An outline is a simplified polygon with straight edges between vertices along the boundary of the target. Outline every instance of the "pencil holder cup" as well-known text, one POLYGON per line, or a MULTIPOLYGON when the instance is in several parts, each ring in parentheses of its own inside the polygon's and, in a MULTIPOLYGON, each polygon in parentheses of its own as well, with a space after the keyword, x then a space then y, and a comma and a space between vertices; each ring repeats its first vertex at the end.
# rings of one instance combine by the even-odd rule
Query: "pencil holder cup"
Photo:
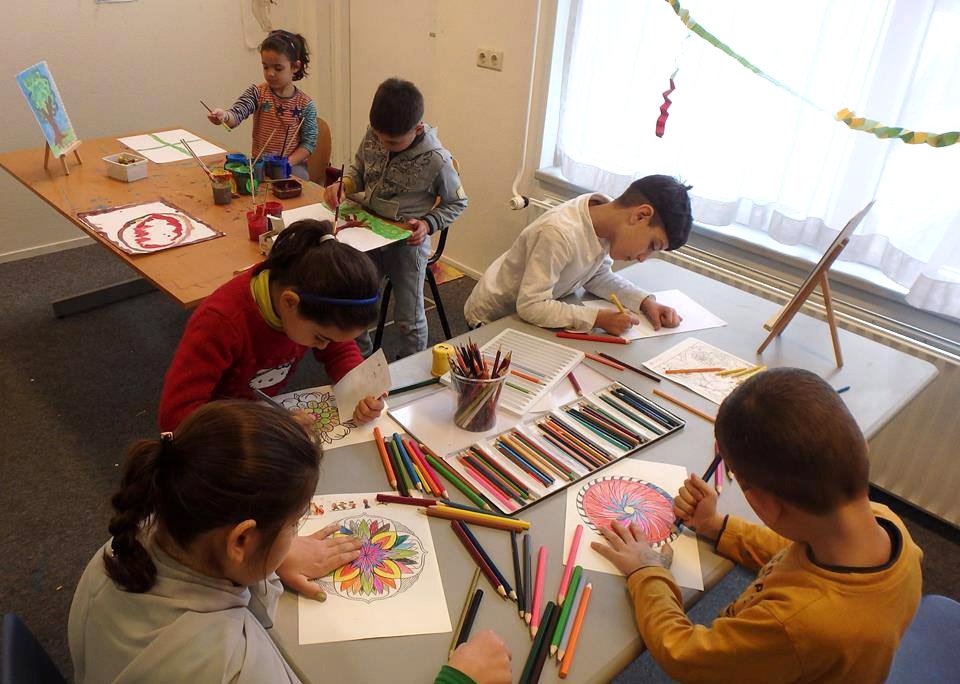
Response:
POLYGON ((233 176, 231 172, 224 170, 211 170, 211 177, 213 197, 215 205, 223 205, 230 204, 232 199, 233 183, 233 176))
POLYGON ((475 432, 484 432, 493 428, 496 423, 496 411, 500 395, 506 376, 490 379, 477 379, 461 376, 451 367, 450 371, 451 383, 455 391, 457 403, 454 418, 454 424, 465 430, 475 432))

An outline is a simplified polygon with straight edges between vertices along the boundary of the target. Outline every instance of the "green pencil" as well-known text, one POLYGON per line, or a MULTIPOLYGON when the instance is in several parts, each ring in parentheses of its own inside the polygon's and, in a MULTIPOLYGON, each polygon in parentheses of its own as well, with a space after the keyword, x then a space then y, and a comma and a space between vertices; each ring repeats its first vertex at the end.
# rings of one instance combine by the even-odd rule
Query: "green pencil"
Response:
MULTIPOLYGON (((538 630, 538 634, 534 638, 530 651, 519 680, 519 684, 528 684, 532 681, 531 677, 536 666, 536 662, 541 651, 547 630, 538 630)), ((542 623, 545 627, 551 620, 552 616, 556 609, 555 602, 549 601, 543 611, 542 623)))
POLYGON ((483 499, 478 496, 458 477, 429 453, 424 453, 432 467, 459 490, 469 499, 479 507, 491 511, 490 506, 483 499))
POLYGON ((399 452, 396 444, 392 439, 386 440, 387 445, 394 457, 395 462, 399 465, 397 475, 403 479, 405 487, 407 488, 408 492, 414 492, 415 488, 409 473, 399 452))
POLYGON ((582 572, 582 566, 576 565, 568 586, 574 590, 568 589, 563 604, 554 634, 552 636, 550 648, 550 656, 555 655, 559 647, 563 634, 566 623, 570 615, 571 605, 573 604, 577 586, 578 586, 582 572))
POLYGON ((441 378, 436 377, 423 381, 414 383, 389 390, 388 395, 392 396, 393 395, 417 389, 439 383, 441 378))

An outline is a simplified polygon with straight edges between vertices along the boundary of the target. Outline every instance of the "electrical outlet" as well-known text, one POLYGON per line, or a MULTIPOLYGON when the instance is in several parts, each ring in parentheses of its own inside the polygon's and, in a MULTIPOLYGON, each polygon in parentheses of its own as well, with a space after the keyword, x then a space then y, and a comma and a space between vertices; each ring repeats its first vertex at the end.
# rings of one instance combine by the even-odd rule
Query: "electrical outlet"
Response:
POLYGON ((479 67, 498 71, 502 71, 503 57, 503 52, 486 48, 478 48, 476 52, 476 65, 479 67))

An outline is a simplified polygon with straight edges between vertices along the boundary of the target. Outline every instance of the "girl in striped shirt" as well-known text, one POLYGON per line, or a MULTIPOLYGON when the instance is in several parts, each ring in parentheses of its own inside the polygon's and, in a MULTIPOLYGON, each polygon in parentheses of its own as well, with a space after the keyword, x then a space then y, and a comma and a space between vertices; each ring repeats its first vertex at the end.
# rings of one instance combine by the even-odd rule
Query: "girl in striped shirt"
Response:
POLYGON ((287 157, 294 175, 303 179, 308 179, 306 160, 315 151, 317 135, 317 121, 316 106, 312 99, 293 84, 305 76, 309 57, 305 39, 300 35, 281 30, 270 33, 260 46, 260 51, 265 82, 249 86, 229 110, 215 109, 207 116, 211 122, 218 125, 222 123, 234 128, 249 116, 253 115, 252 150, 255 157, 263 153, 287 157))

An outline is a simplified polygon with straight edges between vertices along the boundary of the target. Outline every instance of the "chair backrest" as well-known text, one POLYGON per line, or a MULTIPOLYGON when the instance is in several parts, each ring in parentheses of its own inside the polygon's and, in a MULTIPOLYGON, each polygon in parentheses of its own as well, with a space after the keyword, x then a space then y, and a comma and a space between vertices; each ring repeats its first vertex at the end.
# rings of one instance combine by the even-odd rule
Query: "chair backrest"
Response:
POLYGON ((935 595, 922 596, 920 605, 898 648, 887 680, 888 684, 956 681, 960 670, 960 604, 947 597, 935 595))
POLYGON ((41 645, 23 622, 14 613, 6 613, 3 618, 2 639, 2 671, 0 677, 1 684, 65 684, 65 680, 41 645))
MULTIPOLYGON (((445 246, 447 235, 447 229, 439 232, 440 233, 435 245, 434 251, 428 260, 428 266, 431 266, 437 262, 442 256, 445 246)), ((459 176, 461 172, 459 163, 455 158, 451 158, 451 161, 454 168, 459 176)), ((442 198, 438 196, 433 207, 436 208, 442 200, 442 198)))
POLYGON ((330 128, 326 121, 319 117, 317 119, 317 142, 315 151, 310 156, 307 161, 308 174, 312 182, 322 185, 326 185, 326 170, 329 165, 332 152, 332 140, 330 128))

